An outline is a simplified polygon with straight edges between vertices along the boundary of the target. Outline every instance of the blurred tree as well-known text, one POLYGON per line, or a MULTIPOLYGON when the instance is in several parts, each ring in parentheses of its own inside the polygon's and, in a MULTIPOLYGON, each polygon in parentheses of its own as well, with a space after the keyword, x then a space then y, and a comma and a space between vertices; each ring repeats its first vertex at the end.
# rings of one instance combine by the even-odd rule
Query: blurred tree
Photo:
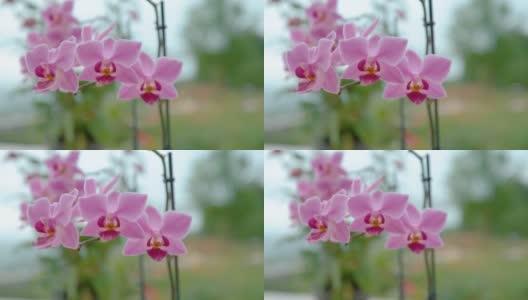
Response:
POLYGON ((449 180, 450 193, 453 201, 461 209, 463 218, 462 225, 464 229, 473 230, 483 230, 490 233, 499 234, 519 234, 523 236, 528 236, 528 197, 528 185, 521 180, 520 176, 513 171, 510 157, 507 152, 482 151, 473 151, 462 154, 455 159, 449 180))
POLYGON ((262 176, 263 172, 260 165, 256 166, 247 155, 234 151, 215 151, 196 163, 193 176, 190 181, 190 191, 193 201, 203 213, 203 233, 210 235, 223 235, 231 238, 243 240, 255 239, 263 240, 263 180, 262 176))
POLYGON ((206 81, 213 81, 238 87, 250 86, 263 88, 264 61, 264 37, 257 27, 260 21, 257 17, 251 18, 249 13, 245 12, 246 1, 238 0, 203 0, 191 10, 186 30, 186 39, 191 51, 198 60, 198 79, 206 81))
POLYGON ((456 53, 463 59, 465 66, 464 76, 467 81, 482 81, 495 84, 499 86, 507 86, 513 84, 520 84, 528 87, 528 79, 525 75, 528 64, 523 58, 528 47, 528 34, 522 29, 521 22, 517 21, 510 7, 507 2, 498 0, 471 0, 456 11, 455 18, 451 31, 453 40, 452 44, 456 53))

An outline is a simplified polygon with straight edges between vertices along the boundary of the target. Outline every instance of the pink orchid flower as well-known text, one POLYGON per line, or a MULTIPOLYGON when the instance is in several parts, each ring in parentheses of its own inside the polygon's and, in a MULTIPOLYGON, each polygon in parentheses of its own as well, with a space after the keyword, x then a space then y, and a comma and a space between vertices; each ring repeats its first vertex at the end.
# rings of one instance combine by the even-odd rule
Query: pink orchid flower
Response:
POLYGON ((396 193, 386 193, 378 191, 370 194, 364 193, 349 197, 348 205, 349 211, 354 220, 350 226, 350 231, 362 232, 369 236, 375 236, 380 234, 384 231, 392 233, 404 233, 403 225, 400 220, 404 214, 408 201, 408 195, 396 193))
POLYGON ((113 191, 114 188, 121 178, 120 176, 115 176, 110 182, 103 186, 99 187, 97 183, 94 179, 86 179, 83 184, 83 196, 88 196, 100 193, 103 194, 107 194, 113 191))
POLYGON ((72 204, 76 198, 75 194, 63 194, 58 202, 51 204, 47 198, 41 198, 34 203, 29 205, 27 212, 27 218, 30 225, 34 227, 39 234, 37 241, 33 245, 38 248, 45 248, 56 247, 62 245, 67 248, 73 249, 77 249, 79 245, 79 235, 72 221, 72 204))
POLYGON ((375 182, 370 185, 367 185, 360 179, 351 180, 351 183, 349 189, 347 189, 348 193, 350 197, 362 194, 371 194, 379 191, 377 189, 384 179, 384 177, 379 177, 375 182))
POLYGON ((385 88, 384 97, 390 99, 398 99, 406 96, 414 103, 418 105, 422 103, 426 98, 437 99, 442 99, 448 96, 442 84, 446 78, 450 70, 451 64, 451 60, 437 55, 428 55, 422 60, 413 50, 408 50, 405 57, 398 65, 404 77, 404 81, 400 83, 389 83, 385 88))
MULTIPOLYGON (((87 195, 79 198, 79 206, 81 215, 88 223, 81 233, 82 236, 97 236, 103 241, 108 241, 116 238, 120 235, 130 238, 141 238, 144 234, 142 228, 138 225, 137 221, 143 212, 147 201, 147 195, 136 193, 120 193, 115 191, 108 193, 96 193, 87 195)), ((93 190, 92 182, 88 180, 85 184, 85 190, 89 193, 93 190)))
POLYGON ((82 174, 82 172, 78 166, 77 166, 80 153, 79 151, 71 151, 65 158, 57 154, 53 156, 46 160, 46 164, 51 177, 57 177, 61 176, 70 177, 70 178, 77 174, 82 174))
POLYGON ((285 54, 285 58, 289 71, 293 73, 297 78, 301 80, 297 89, 297 93, 306 93, 323 89, 328 92, 334 94, 338 94, 340 87, 340 81, 335 69, 331 63, 331 55, 334 42, 328 39, 320 39, 317 47, 310 48, 307 44, 298 44, 290 51, 285 54))
POLYGON ((190 216, 173 211, 166 212, 163 216, 152 206, 148 206, 145 210, 144 214, 139 221, 145 232, 145 236, 139 239, 128 239, 123 250, 123 255, 128 256, 134 256, 146 253, 156 261, 161 261, 167 254, 174 255, 182 255, 188 252, 182 240, 188 233, 192 219, 190 216))
POLYGON ((316 45, 317 44, 317 40, 316 38, 312 36, 312 34, 304 29, 295 28, 290 30, 290 38, 293 44, 300 44, 304 43, 311 47, 316 45))
POLYGON ((337 0, 328 0, 326 3, 316 2, 306 9, 305 12, 311 24, 312 28, 324 28, 330 30, 342 17, 337 11, 337 0))
POLYGON ((316 197, 307 200, 299 206, 299 211, 300 221, 311 228, 311 231, 307 238, 307 242, 330 241, 340 243, 348 243, 350 239, 350 232, 347 225, 344 221, 347 214, 347 204, 348 196, 343 193, 337 193, 325 202, 316 197))
POLYGON ((440 236, 440 234, 444 227, 447 219, 447 214, 444 212, 439 210, 427 208, 421 214, 416 207, 409 203, 405 215, 402 219, 405 228, 405 232, 397 234, 391 234, 386 243, 385 247, 389 249, 399 249, 405 247, 407 247, 415 253, 420 253, 426 248, 439 248, 443 246, 443 242, 440 236))
POLYGON ((388 82, 402 83, 403 79, 401 72, 396 66, 404 55, 407 44, 407 40, 393 37, 384 37, 374 36, 370 38, 360 37, 346 39, 340 42, 339 49, 343 61, 348 67, 343 73, 342 78, 346 79, 359 80, 363 86, 373 84, 381 79, 388 82))
POLYGON ((36 47, 26 54, 25 58, 27 71, 38 78, 38 82, 34 88, 35 92, 55 91, 59 89, 64 92, 75 93, 78 91, 78 80, 76 74, 72 69, 74 62, 75 43, 71 41, 65 41, 60 44, 59 49, 49 49, 47 45, 43 44, 36 47))
POLYGON ((45 197, 51 203, 57 202, 62 194, 69 192, 74 188, 70 181, 66 182, 62 180, 52 180, 46 181, 40 178, 33 178, 28 181, 30 191, 32 198, 36 200, 45 197))
POLYGON ((102 41, 106 39, 110 34, 115 27, 115 23, 113 23, 100 33, 95 32, 92 26, 86 26, 82 27, 81 32, 81 40, 82 42, 95 41, 102 41))
POLYGON ((343 152, 336 152, 328 156, 324 153, 320 154, 313 159, 311 163, 312 167, 317 178, 338 178, 342 176, 346 176, 347 174, 345 170, 341 166, 342 161, 343 157, 343 152))
POLYGON ((70 0, 62 2, 62 4, 54 3, 49 6, 44 10, 42 11, 41 15, 47 28, 54 28, 58 27, 61 28, 66 27, 73 24, 78 24, 79 22, 72 14, 74 5, 74 1, 70 0))
POLYGON ((79 62, 84 68, 79 77, 82 81, 96 82, 96 86, 102 86, 110 84, 117 80, 123 83, 135 83, 137 80, 136 73, 130 68, 137 61, 142 43, 128 40, 116 40, 109 38, 103 41, 96 40, 80 43, 77 48, 77 58, 79 62))
POLYGON ((296 187, 297 193, 302 200, 305 200, 313 197, 317 197, 319 196, 319 192, 316 185, 312 181, 304 180, 299 180, 297 183, 296 187))
POLYGON ((367 38, 376 28, 379 23, 379 19, 376 19, 373 23, 363 30, 357 28, 355 24, 351 22, 337 27, 335 31, 328 36, 327 38, 334 40, 334 45, 332 53, 332 66, 341 66, 345 65, 341 56, 341 53, 339 49, 339 43, 343 40, 359 37, 363 37, 367 38))
POLYGON ((332 196, 340 191, 345 190, 345 191, 350 189, 353 181, 347 178, 343 177, 341 178, 334 178, 336 179, 326 178, 316 179, 313 181, 302 180, 297 182, 297 192, 300 198, 304 200, 314 197, 318 197, 324 201, 326 199, 330 199, 332 196))
POLYGON ((132 84, 122 84, 117 97, 124 100, 129 100, 141 97, 144 102, 150 105, 154 104, 160 99, 175 99, 178 95, 177 91, 173 83, 179 78, 183 64, 178 60, 165 57, 158 58, 155 62, 148 54, 142 52, 139 57, 139 62, 132 67, 139 78, 132 84))
POLYGON ((51 47, 56 47, 63 41, 72 37, 72 36, 78 39, 80 35, 80 28, 78 27, 79 21, 72 15, 74 2, 72 1, 66 1, 62 4, 53 3, 41 13, 46 28, 45 32, 41 34, 41 40, 51 47))
POLYGON ((375 19, 367 28, 363 29, 358 28, 353 22, 351 22, 347 23, 342 26, 342 38, 345 40, 359 37, 368 38, 371 34, 377 27, 379 25, 380 19, 375 19))

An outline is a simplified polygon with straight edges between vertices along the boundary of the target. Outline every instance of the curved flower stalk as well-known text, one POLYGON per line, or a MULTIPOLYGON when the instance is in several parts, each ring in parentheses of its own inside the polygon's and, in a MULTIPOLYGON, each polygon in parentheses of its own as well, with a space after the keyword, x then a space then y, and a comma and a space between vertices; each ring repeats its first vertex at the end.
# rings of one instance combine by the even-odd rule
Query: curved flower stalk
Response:
MULTIPOLYGON (((357 85, 366 86, 381 81, 385 84, 385 91, 382 96, 386 99, 397 99, 408 98, 412 104, 420 105, 427 99, 447 99, 447 93, 442 85, 450 71, 451 62, 449 58, 431 54, 435 54, 432 5, 432 0, 428 0, 428 11, 424 0, 420 0, 424 8, 424 25, 426 29, 427 56, 421 58, 411 49, 407 49, 407 39, 373 34, 379 22, 379 18, 362 30, 352 22, 347 22, 337 11, 337 0, 317 0, 305 10, 306 23, 301 20, 293 22, 290 37, 294 48, 283 55, 289 73, 298 80, 297 94, 323 91, 330 94, 340 95, 344 90, 357 85), (299 25, 308 24, 306 31, 299 25)), ((428 116, 430 120, 432 148, 439 149, 438 101, 434 100, 434 117, 431 112, 431 101, 427 102, 428 116)), ((299 4, 293 1, 272 1, 276 3, 284 2, 295 8, 299 8, 299 4)), ((402 124, 401 146, 405 148, 404 132, 402 124)), ((400 118, 405 118, 404 113, 400 112, 400 118)))

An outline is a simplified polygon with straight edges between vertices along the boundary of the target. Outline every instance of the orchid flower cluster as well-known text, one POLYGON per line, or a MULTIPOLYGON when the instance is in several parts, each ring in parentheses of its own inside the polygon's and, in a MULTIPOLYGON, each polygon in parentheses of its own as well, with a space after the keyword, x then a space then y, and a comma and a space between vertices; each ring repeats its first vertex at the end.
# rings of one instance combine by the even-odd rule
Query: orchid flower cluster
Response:
POLYGON ((79 250, 85 242, 98 240, 104 242, 113 240, 121 236, 127 239, 121 254, 127 256, 133 256, 147 254, 155 261, 160 261, 168 255, 184 255, 187 250, 182 240, 188 233, 191 222, 191 216, 173 211, 166 212, 162 215, 156 208, 147 205, 147 195, 138 193, 116 191, 115 185, 119 180, 118 176, 105 185, 100 185, 92 178, 84 179, 83 172, 77 165, 79 152, 75 151, 64 157, 56 155, 46 160, 48 175, 48 181, 36 178, 30 178, 29 185, 34 201, 30 203, 24 203, 21 207, 21 219, 35 230, 38 234, 37 240, 32 245, 39 249, 52 248, 62 246, 66 248, 79 250), (78 236, 87 236, 93 239, 80 242, 78 236), (77 230, 82 227, 80 234, 77 230))
POLYGON ((351 241, 351 233, 357 233, 353 236, 364 235, 368 237, 377 236, 386 231, 389 235, 385 245, 386 249, 398 249, 406 247, 415 253, 420 253, 427 248, 439 248, 444 245, 440 235, 445 225, 447 214, 440 210, 428 208, 420 212, 415 206, 408 201, 408 195, 391 192, 381 192, 378 187, 383 179, 379 179, 374 183, 368 186, 361 181, 348 179, 346 171, 341 166, 343 154, 338 152, 330 156, 321 154, 312 160, 312 170, 315 178, 311 181, 299 181, 297 187, 300 203, 296 201, 290 204, 290 217, 295 223, 309 226, 310 232, 307 237, 307 241, 311 243, 320 242, 329 242, 347 244, 351 241))
POLYGON ((68 0, 61 4, 54 3, 41 12, 41 16, 44 24, 45 32, 33 32, 28 35, 29 52, 21 58, 23 73, 37 80, 33 90, 37 92, 59 91, 76 94, 80 89, 79 80, 98 86, 103 86, 116 82, 121 83, 117 98, 124 100, 129 100, 140 98, 146 103, 151 105, 162 99, 175 99, 178 94, 174 84, 180 75, 183 63, 173 58, 163 57, 154 60, 147 54, 141 51, 141 42, 121 39, 117 40, 109 37, 114 25, 109 26, 106 30, 98 33, 90 26, 80 26, 80 22, 72 15, 74 4, 73 0, 68 0))
POLYGON ((310 27, 306 30, 299 26, 303 21, 289 22, 294 27, 290 32, 291 39, 294 45, 293 49, 284 54, 284 60, 287 70, 299 80, 296 92, 301 93, 317 92, 323 90, 332 94, 339 94, 347 87, 358 84, 365 86, 381 81, 385 82, 383 97, 389 99, 398 99, 406 97, 415 104, 422 104, 426 98, 435 99, 447 98, 447 94, 443 84, 446 79, 451 67, 451 60, 438 55, 427 55, 422 58, 414 50, 407 49, 408 39, 373 34, 379 22, 377 19, 367 28, 361 29, 352 22, 347 22, 337 11, 337 0, 328 0, 324 2, 316 1, 309 7, 304 10, 310 27), (341 80, 352 80, 352 83, 341 85, 341 80))

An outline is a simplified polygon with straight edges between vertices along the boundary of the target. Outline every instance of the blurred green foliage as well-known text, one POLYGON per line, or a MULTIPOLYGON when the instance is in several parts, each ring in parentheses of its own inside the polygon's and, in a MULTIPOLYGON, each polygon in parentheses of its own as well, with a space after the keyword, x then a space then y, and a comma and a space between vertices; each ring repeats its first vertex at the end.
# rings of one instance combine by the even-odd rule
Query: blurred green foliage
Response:
POLYGON ((528 88, 528 78, 526 74, 528 63, 524 58, 528 47, 528 35, 522 28, 523 20, 518 20, 507 2, 495 0, 473 0, 460 6, 455 15, 455 21, 452 27, 453 46, 456 53, 462 57, 465 65, 464 74, 465 79, 471 81, 481 81, 493 84, 497 86, 506 87, 516 83, 528 88))
POLYGON ((245 1, 237 0, 203 0, 190 11, 189 23, 186 28, 186 36, 188 47, 198 60, 198 79, 202 81, 211 81, 236 87, 252 87, 263 88, 264 60, 264 37, 257 27, 260 21, 258 15, 253 18, 245 11, 245 1))
POLYGON ((130 106, 124 104, 120 106, 113 105, 110 101, 117 101, 115 97, 116 89, 113 85, 105 87, 86 87, 77 95, 58 93, 52 94, 56 97, 50 101, 42 100, 35 103, 39 117, 38 131, 42 132, 43 136, 47 136, 47 142, 53 149, 98 149, 106 145, 121 143, 131 138, 131 133, 128 129, 127 120, 130 116, 128 114, 130 106), (123 111, 123 105, 127 108, 123 111))
POLYGON ((509 152, 479 151, 474 151, 462 154, 455 159, 449 179, 449 186, 452 199, 462 212, 462 225, 463 229, 486 232, 498 235, 518 234, 528 238, 528 197, 528 185, 520 177, 518 173, 512 171, 512 162, 509 152))
POLYGON ((235 151, 215 151, 210 153, 204 158, 196 163, 192 177, 189 183, 189 188, 192 200, 203 214, 203 233, 212 236, 222 236, 242 240, 263 240, 264 221, 263 186, 263 175, 262 166, 253 162, 246 154, 235 151))

